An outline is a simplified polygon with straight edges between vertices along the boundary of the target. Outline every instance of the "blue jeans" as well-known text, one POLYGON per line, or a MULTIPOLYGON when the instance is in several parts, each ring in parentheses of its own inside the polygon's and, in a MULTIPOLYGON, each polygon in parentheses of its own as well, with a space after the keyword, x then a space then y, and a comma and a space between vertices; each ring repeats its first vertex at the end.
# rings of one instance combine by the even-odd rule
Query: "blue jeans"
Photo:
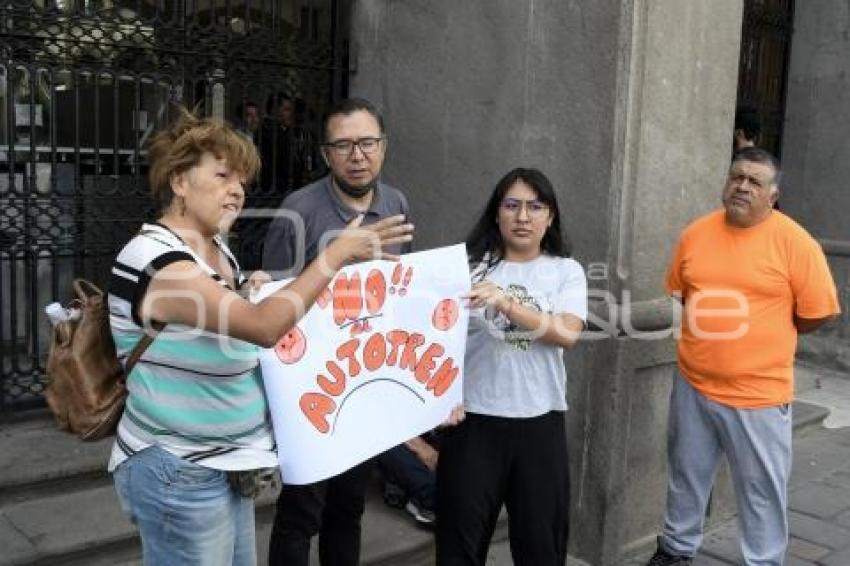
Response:
MULTIPOLYGON (((377 459, 378 466, 386 481, 394 484, 403 490, 407 499, 411 499, 420 507, 433 511, 435 507, 436 475, 403 443, 379 455, 377 459)), ((404 507, 404 500, 399 507, 404 507)))
POLYGON ((256 566, 254 513, 253 499, 240 497, 231 488, 225 472, 208 468, 181 459, 154 445, 141 451, 122 463, 113 473, 116 489, 122 509, 140 529, 145 566, 191 565, 206 566, 256 566))

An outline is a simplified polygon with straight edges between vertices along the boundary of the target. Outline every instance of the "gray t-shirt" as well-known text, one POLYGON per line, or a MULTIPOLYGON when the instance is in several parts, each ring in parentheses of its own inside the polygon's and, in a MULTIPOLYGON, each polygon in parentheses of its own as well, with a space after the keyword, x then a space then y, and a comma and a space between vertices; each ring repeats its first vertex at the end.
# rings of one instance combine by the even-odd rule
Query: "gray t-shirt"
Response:
MULTIPOLYGON (((502 417, 523 418, 535 417, 553 410, 566 411, 566 373, 562 348, 532 339, 530 333, 514 325, 503 315, 490 310, 476 309, 471 312, 465 358, 464 397, 465 408, 468 412, 502 417)), ((502 261, 484 278, 500 286, 518 302, 541 312, 552 313, 570 313, 586 321, 587 311, 587 284, 582 266, 572 259, 543 255, 526 263, 502 261)), ((477 270, 473 274, 473 280, 478 281, 477 270)))
MULTIPOLYGON (((278 216, 272 221, 265 240, 262 265, 265 271, 288 271, 282 277, 297 276, 333 238, 336 232, 342 230, 359 213, 342 202, 334 187, 329 175, 288 195, 283 201, 278 211, 278 216)), ((367 225, 393 215, 404 214, 410 220, 407 200, 401 191, 379 181, 362 224, 367 225)), ((408 253, 412 246, 408 243, 387 248, 387 252, 395 254, 408 253)))

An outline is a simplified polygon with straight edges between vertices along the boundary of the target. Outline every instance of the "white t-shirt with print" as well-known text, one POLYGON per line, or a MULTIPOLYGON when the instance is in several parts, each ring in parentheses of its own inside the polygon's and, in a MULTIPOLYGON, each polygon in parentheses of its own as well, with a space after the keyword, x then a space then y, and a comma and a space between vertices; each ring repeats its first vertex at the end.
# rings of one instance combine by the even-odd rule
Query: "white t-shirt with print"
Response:
MULTIPOLYGON (((471 311, 465 360, 464 399, 465 409, 470 412, 501 417, 526 418, 538 416, 553 410, 563 411, 567 409, 566 396, 566 373, 562 348, 531 339, 532 333, 515 326, 503 314, 484 308, 471 311)), ((587 285, 583 267, 572 259, 542 255, 528 262, 501 261, 484 277, 501 287, 518 302, 541 312, 553 314, 570 313, 586 321, 587 311, 587 285)), ((474 272, 473 281, 479 279, 474 272)))

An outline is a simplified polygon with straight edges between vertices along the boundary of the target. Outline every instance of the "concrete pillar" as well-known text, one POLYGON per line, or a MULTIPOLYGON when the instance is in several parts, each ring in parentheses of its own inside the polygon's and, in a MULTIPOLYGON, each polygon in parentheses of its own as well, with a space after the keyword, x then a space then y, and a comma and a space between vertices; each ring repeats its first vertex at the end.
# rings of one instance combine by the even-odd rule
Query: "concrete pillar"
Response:
POLYGON ((783 134, 783 166, 785 174, 781 205, 817 237, 850 241, 845 212, 850 209, 850 193, 847 189, 847 180, 850 176, 850 146, 847 142, 847 134, 850 130, 850 4, 843 0, 809 0, 796 3, 786 103, 786 117, 783 134))
POLYGON ((664 501, 666 411, 675 348, 668 332, 646 337, 628 325, 650 330, 669 325, 670 311, 663 300, 662 275, 679 231, 692 218, 717 206, 728 160, 735 98, 742 0, 634 0, 630 1, 496 0, 485 2, 404 2, 361 0, 354 5, 352 46, 356 71, 351 80, 351 93, 372 99, 385 111, 390 138, 385 177, 407 191, 418 228, 417 245, 422 248, 461 241, 498 179, 511 168, 522 165, 542 168, 557 188, 565 226, 590 277, 595 312, 609 312, 611 334, 586 341, 568 355, 573 502, 571 553, 593 564, 617 564, 622 551, 649 540, 659 529, 664 501), (636 313, 624 325, 624 314, 636 313))
POLYGON ((841 321, 801 340, 801 350, 821 363, 834 364, 843 369, 850 369, 850 347, 846 344, 850 334, 850 232, 847 225, 846 211, 850 209, 850 193, 847 189, 847 180, 850 176, 850 145, 847 141, 847 133, 850 129, 850 4, 842 0, 808 0, 796 3, 786 104, 786 119, 783 134, 783 167, 785 174, 780 202, 783 209, 823 242, 842 300, 843 313, 841 321))

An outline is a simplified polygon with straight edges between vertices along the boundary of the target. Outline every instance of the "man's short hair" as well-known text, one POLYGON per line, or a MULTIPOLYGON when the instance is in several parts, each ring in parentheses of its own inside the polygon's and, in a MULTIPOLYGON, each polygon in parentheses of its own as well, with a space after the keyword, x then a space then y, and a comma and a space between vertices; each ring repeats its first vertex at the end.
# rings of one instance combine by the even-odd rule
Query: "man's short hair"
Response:
POLYGON ((761 133, 761 121, 757 109, 751 106, 740 106, 736 109, 734 129, 742 131, 746 139, 753 141, 761 133))
POLYGON ((293 102, 293 97, 283 91, 279 91, 268 96, 265 101, 266 113, 270 115, 275 115, 282 104, 286 101, 293 102))
POLYGON ((340 101, 330 108, 323 118, 322 129, 323 141, 328 142, 328 126, 330 119, 335 116, 342 115, 347 116, 357 111, 365 111, 374 117, 378 124, 380 133, 383 136, 385 132, 383 117, 374 104, 367 100, 362 98, 348 98, 340 101))
POLYGON ((243 101, 237 105, 236 110, 236 115, 238 119, 243 119, 247 108, 255 108, 259 111, 259 107, 257 103, 250 99, 243 99, 243 101))
POLYGON ((774 171, 773 184, 779 186, 781 179, 781 169, 779 161, 776 157, 769 152, 761 148, 755 147, 747 147, 737 151, 733 155, 730 167, 740 161, 745 161, 769 165, 774 171))

